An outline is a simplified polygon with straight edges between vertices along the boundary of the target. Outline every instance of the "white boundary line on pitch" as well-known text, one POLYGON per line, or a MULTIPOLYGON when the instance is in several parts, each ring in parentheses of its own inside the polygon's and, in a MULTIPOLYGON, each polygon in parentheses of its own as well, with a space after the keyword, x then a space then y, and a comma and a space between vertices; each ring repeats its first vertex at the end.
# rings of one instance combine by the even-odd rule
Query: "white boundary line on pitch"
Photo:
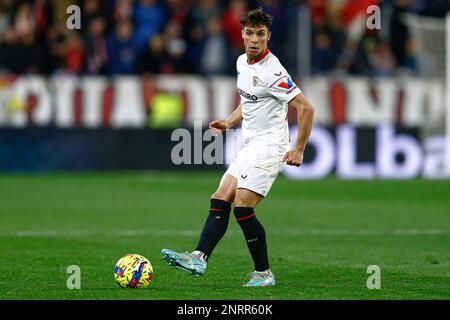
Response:
MULTIPOLYGON (((30 230, 16 231, 0 231, 0 237, 66 237, 95 236, 185 236, 200 236, 201 229, 197 230, 110 230, 106 231, 86 230, 54 230, 34 231, 30 230)), ((359 235, 363 236, 382 235, 410 236, 413 235, 450 235, 450 229, 397 229, 389 230, 363 229, 291 229, 289 230, 268 230, 268 234, 276 236, 299 236, 303 235, 320 236, 359 235)), ((229 235, 241 235, 241 232, 230 230, 226 233, 229 235)))

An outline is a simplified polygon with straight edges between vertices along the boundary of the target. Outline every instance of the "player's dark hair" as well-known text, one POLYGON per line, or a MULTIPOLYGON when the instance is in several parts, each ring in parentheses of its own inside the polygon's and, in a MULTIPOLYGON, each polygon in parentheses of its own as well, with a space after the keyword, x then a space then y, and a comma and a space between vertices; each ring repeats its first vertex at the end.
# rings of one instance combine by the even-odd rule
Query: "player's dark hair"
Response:
POLYGON ((243 28, 248 25, 255 26, 259 25, 263 25, 267 26, 267 28, 269 31, 272 24, 273 19, 274 18, 270 15, 266 13, 260 8, 259 8, 248 12, 245 16, 242 17, 241 22, 242 28, 243 28))

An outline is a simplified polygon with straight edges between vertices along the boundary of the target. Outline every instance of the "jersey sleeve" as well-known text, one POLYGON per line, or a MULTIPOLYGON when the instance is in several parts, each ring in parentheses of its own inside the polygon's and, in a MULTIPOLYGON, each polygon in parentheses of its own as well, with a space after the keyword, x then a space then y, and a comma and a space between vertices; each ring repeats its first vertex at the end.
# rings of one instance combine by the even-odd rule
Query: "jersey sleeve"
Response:
POLYGON ((288 103, 292 99, 298 94, 302 92, 298 87, 292 80, 288 73, 284 70, 280 70, 279 72, 275 72, 268 77, 267 84, 267 89, 269 94, 275 97, 283 102, 288 103))

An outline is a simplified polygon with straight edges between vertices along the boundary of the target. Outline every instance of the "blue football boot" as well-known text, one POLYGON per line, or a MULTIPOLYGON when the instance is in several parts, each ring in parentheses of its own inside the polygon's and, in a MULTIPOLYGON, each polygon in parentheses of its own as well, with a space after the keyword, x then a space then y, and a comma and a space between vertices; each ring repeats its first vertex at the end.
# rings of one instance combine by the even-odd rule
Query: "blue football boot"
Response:
POLYGON ((172 250, 168 249, 162 249, 162 256, 165 261, 167 261, 170 266, 174 266, 175 268, 184 270, 191 275, 198 277, 204 274, 207 266, 207 262, 203 259, 202 259, 191 253, 185 252, 187 253, 178 253, 172 250))
POLYGON ((275 284, 275 278, 273 273, 269 270, 261 272, 255 271, 249 274, 250 279, 247 283, 242 286, 246 287, 255 287, 270 286, 274 286, 275 284))

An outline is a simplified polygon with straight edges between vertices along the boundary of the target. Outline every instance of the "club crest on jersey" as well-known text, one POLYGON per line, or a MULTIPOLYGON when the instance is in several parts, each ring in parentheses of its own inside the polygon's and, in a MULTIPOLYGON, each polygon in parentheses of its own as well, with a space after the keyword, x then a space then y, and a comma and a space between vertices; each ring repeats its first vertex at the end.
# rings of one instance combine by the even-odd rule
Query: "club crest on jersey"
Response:
POLYGON ((253 76, 253 86, 256 87, 257 83, 257 79, 259 79, 255 76, 253 76))

